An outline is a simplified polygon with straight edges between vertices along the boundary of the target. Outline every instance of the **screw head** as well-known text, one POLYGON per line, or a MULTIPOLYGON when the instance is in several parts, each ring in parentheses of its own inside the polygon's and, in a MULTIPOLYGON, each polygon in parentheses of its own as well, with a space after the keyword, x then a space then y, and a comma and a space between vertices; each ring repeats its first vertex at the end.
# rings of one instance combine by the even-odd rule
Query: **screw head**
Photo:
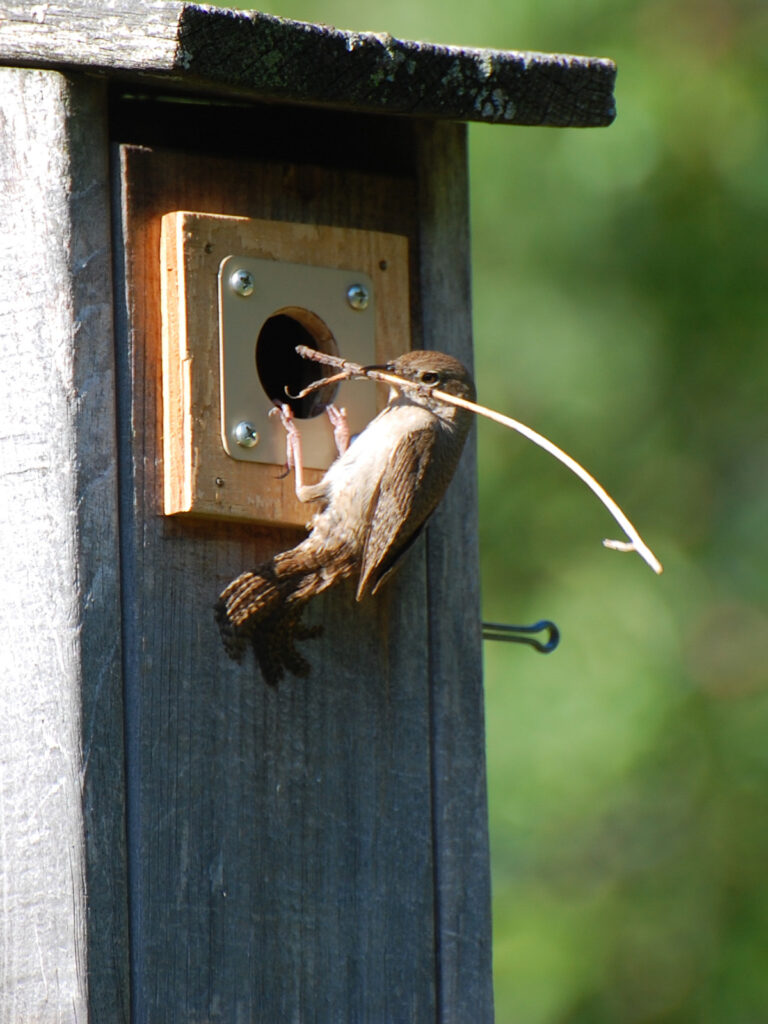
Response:
POLYGON ((257 431, 254 425, 247 421, 241 421, 235 427, 233 431, 233 435, 238 445, 245 448, 251 448, 257 445, 260 439, 257 431))
POLYGON ((253 294, 255 285, 253 275, 247 270, 243 268, 238 268, 231 273, 229 280, 230 287, 233 292, 243 297, 247 297, 253 294))
POLYGON ((362 283, 355 283, 348 287, 346 295, 349 306, 354 310, 359 311, 363 311, 368 307, 370 300, 370 296, 367 288, 362 283))

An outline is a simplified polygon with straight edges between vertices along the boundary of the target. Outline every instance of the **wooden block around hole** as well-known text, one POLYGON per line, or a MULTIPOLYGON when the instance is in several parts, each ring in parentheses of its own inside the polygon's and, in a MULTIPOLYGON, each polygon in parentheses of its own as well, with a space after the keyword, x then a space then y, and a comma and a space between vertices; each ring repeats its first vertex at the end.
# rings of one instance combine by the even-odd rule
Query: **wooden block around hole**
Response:
MULTIPOLYGON (((408 242, 404 236, 363 230, 175 211, 162 217, 161 252, 163 399, 164 513, 285 525, 304 525, 313 513, 313 505, 300 503, 295 496, 293 474, 283 476, 284 466, 274 462, 252 462, 231 458, 222 444, 218 301, 218 272, 223 259, 232 254, 322 267, 361 270, 373 280, 375 292, 375 362, 386 362, 410 348, 408 242)), ((323 469, 307 469, 306 483, 321 479, 323 469)), ((255 339, 260 325, 254 324, 255 339)))

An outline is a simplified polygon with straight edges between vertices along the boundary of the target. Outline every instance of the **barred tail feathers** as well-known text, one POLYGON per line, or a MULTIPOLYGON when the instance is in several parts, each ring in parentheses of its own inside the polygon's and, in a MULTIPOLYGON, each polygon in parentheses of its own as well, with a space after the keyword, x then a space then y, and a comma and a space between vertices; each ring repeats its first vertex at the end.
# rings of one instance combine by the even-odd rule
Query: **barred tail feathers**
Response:
POLYGON ((298 676, 307 676, 310 665, 296 647, 296 642, 317 636, 323 629, 319 626, 307 627, 300 621, 303 607, 309 599, 331 585, 320 570, 279 573, 280 567, 273 562, 259 566, 252 572, 243 573, 229 584, 220 596, 214 612, 226 653, 235 661, 242 661, 248 646, 252 646, 264 680, 270 685, 276 686, 287 670, 298 676))
POLYGON ((228 655, 238 661, 242 660, 247 645, 257 624, 278 610, 285 596, 281 591, 280 582, 271 565, 267 563, 253 571, 244 572, 230 583, 221 594, 215 608, 215 618, 219 627, 223 644, 228 655))
POLYGON ((318 553, 306 542, 237 577, 221 593, 214 612, 226 653, 237 662, 242 661, 248 646, 252 646, 265 681, 275 686, 287 670, 299 676, 308 674, 309 665, 296 648, 296 642, 318 635, 322 627, 306 627, 301 621, 302 608, 309 600, 353 573, 356 564, 345 549, 340 549, 331 553, 337 557, 318 557, 318 553))

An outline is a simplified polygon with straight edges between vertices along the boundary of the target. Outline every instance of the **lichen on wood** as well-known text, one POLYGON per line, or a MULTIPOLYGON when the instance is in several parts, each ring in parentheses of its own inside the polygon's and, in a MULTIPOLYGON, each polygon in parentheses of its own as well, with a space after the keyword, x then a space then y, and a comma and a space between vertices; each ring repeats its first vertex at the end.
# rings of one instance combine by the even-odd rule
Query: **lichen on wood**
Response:
POLYGON ((236 11, 180 2, 119 0, 96 9, 90 0, 30 4, 24 0, 0 0, 0 63, 45 67, 86 66, 122 79, 211 91, 257 100, 271 100, 402 115, 491 123, 583 127, 609 125, 615 116, 614 96, 615 64, 603 58, 460 47, 397 39, 385 33, 357 32, 282 18, 256 11, 236 11))

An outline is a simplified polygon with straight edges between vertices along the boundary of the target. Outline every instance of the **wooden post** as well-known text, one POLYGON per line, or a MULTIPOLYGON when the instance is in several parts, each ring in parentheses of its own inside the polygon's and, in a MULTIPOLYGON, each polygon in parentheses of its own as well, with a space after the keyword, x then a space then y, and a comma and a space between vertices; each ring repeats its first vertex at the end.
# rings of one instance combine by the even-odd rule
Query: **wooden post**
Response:
POLYGON ((396 232, 409 241, 412 347, 440 348, 472 364, 465 130, 458 120, 603 125, 611 120, 613 67, 605 61, 436 47, 176 3, 112 4, 99 19, 85 0, 54 9, 0 0, 0 53, 4 131, 0 163, 0 230, 9 243, 0 262, 5 345, 0 464, 5 582, 0 595, 3 679, 0 716, 0 868, 4 882, 0 1021, 488 1021, 492 1019, 487 832, 473 446, 423 540, 379 596, 359 606, 344 588, 317 601, 307 617, 325 630, 309 651, 312 675, 267 689, 251 661, 235 666, 221 649, 211 609, 227 579, 296 539, 296 531, 162 515, 160 217, 178 210, 396 232))
POLYGON ((3 346, 1 455, 3 576, 0 598, 2 688, 0 722, 0 845, 3 881, 0 998, 0 1022, 87 1020, 89 996, 101 1020, 128 1020, 127 897, 124 776, 114 372, 105 90, 98 80, 69 80, 57 72, 2 68, 0 75, 4 129, 0 158, 0 232, 6 241, 0 258, 3 346))

